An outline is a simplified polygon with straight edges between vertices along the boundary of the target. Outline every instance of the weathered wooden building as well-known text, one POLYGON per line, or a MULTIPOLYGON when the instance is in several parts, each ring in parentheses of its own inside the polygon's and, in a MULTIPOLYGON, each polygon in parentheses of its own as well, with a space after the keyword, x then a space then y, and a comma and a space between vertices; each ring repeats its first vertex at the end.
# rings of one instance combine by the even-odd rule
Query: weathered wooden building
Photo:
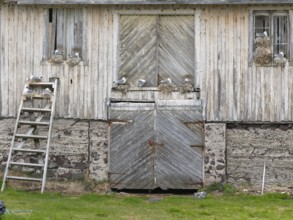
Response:
MULTIPOLYGON (((62 141, 70 136, 71 132, 56 135, 52 160, 58 164, 51 169, 61 168, 89 170, 90 177, 101 180, 106 174, 112 188, 152 189, 159 187, 163 189, 181 188, 188 189, 196 187, 200 184, 222 181, 237 183, 244 181, 256 185, 261 182, 262 165, 266 160, 268 185, 287 185, 292 182, 293 154, 292 134, 293 110, 292 64, 293 58, 293 5, 291 1, 233 0, 136 0, 132 1, 84 0, 73 1, 67 0, 1 0, 0 8, 0 108, 5 146, 8 138, 7 121, 16 116, 24 82, 31 74, 42 75, 45 80, 54 77, 59 78, 59 94, 57 102, 56 133, 70 129, 62 127, 66 118, 67 124, 89 123, 73 129, 81 131, 63 152, 65 156, 61 158, 62 141), (108 135, 102 135, 108 144, 108 148, 93 144, 96 139, 91 134, 99 135, 100 123, 104 133, 109 124, 108 135), (64 60, 56 63, 52 57, 55 50, 62 51, 64 60), (118 86, 112 82, 125 76, 128 85, 118 86), (70 57, 77 53, 82 60, 77 64, 70 63, 70 57), (160 81, 168 78, 172 80, 171 86, 161 86, 160 81), (142 88, 137 85, 138 79, 147 80, 142 88), (91 126, 92 122, 97 124, 94 132, 91 126), (281 61, 275 59, 282 53, 281 61), (75 162, 70 161, 76 153, 75 162), (82 148, 82 153, 75 149, 82 148)), ((5 161, 6 149, 3 149, 1 161, 5 161)))

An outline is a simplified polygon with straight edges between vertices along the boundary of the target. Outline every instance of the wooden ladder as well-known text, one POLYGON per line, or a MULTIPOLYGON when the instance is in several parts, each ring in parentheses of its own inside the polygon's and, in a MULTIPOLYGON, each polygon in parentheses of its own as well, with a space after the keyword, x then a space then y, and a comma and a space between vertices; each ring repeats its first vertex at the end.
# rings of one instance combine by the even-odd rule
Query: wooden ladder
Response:
POLYGON ((9 153, 4 174, 1 191, 5 189, 6 180, 21 180, 42 182, 41 191, 43 194, 45 187, 49 155, 50 141, 53 121, 55 108, 57 88, 58 79, 54 78, 47 82, 42 82, 28 81, 25 83, 24 92, 21 100, 9 153), (24 171, 25 169, 35 173, 36 177, 31 174, 25 176, 17 174, 17 175, 12 173, 18 173, 12 170, 15 168, 19 171, 20 167, 24 171), (25 91, 29 88, 29 92, 25 91))

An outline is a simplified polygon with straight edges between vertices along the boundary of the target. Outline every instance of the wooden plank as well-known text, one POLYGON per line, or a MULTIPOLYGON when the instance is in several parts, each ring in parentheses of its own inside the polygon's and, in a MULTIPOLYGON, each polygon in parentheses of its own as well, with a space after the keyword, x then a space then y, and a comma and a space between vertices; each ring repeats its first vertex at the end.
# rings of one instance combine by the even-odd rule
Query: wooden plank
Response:
POLYGON ((154 189, 154 170, 153 147, 149 145, 149 141, 155 140, 153 127, 154 115, 153 110, 149 111, 144 110, 130 111, 132 112, 120 110, 116 111, 112 109, 110 113, 112 119, 127 120, 132 120, 136 123, 116 124, 112 124, 111 129, 111 137, 109 157, 110 158, 109 165, 109 179, 111 188, 126 189, 154 189))
POLYGON ((145 86, 157 86, 157 78, 155 74, 156 62, 155 63, 156 53, 156 16, 137 16, 121 15, 120 20, 120 45, 119 58, 120 56, 119 65, 119 75, 116 77, 120 78, 125 75, 129 83, 133 86, 137 86, 138 79, 142 78, 146 80, 145 86))
MULTIPOLYGON (((280 1, 274 0, 265 0, 267 1, 261 0, 166 0, 163 2, 160 0, 115 0, 117 1, 109 0, 90 0, 92 1, 86 0, 17 0, 15 1, 19 4, 73 4, 84 4, 88 5, 91 4, 107 4, 105 5, 112 4, 140 4, 144 5, 155 4, 196 4, 229 4, 233 5, 234 4, 280 4, 280 1)), ((290 0, 282 0, 282 3, 285 4, 292 3, 290 0)))
POLYGON ((200 51, 201 45, 201 21, 200 19, 202 11, 199 7, 195 10, 194 19, 194 40, 195 38, 194 51, 195 56, 194 58, 195 62, 194 64, 195 68, 194 75, 195 73, 194 86, 195 88, 199 88, 203 89, 201 85, 202 85, 202 79, 201 81, 202 75, 202 71, 201 67, 202 63, 201 49, 200 51))
POLYGON ((182 83, 184 79, 188 77, 192 81, 194 81, 194 20, 194 16, 169 16, 160 16, 159 29, 159 34, 160 38, 158 51, 159 59, 159 64, 158 69, 159 73, 163 79, 170 77, 175 85, 178 85, 182 83), (183 34, 184 38, 181 38, 183 34))
POLYGON ((156 132, 156 141, 157 146, 155 149, 155 176, 156 178, 155 187, 159 187, 162 189, 194 189, 199 184, 203 183, 203 175, 202 171, 203 161, 203 153, 201 148, 194 148, 190 146, 204 146, 203 129, 200 124, 194 124, 196 116, 194 115, 194 111, 170 111, 158 110, 156 116, 155 132, 156 132))
MULTIPOLYGON (((3 5, 1 3, 0 5, 0 53, 3 54, 3 28, 2 30, 3 26, 3 12, 1 12, 5 9, 3 9, 3 5)), ((2 68, 2 64, 4 61, 4 56, 0 56, 0 95, 1 93, 0 98, 0 116, 2 116, 2 87, 3 89, 2 81, 2 77, 3 79, 2 75, 3 71, 2 68)))
POLYGON ((100 56, 99 49, 100 43, 99 45, 100 40, 100 36, 99 34, 102 29, 102 25, 100 23, 100 13, 101 9, 99 8, 98 7, 93 15, 93 24, 98 24, 100 28, 99 29, 95 28, 93 28, 93 34, 92 38, 96 40, 93 41, 92 53, 93 65, 93 70, 91 76, 92 74, 93 80, 93 85, 92 89, 94 94, 93 97, 94 98, 93 101, 94 117, 97 118, 98 118, 99 113, 98 112, 99 91, 98 93, 99 86, 98 83, 98 78, 100 73, 100 62, 98 62, 99 65, 94 65, 95 61, 100 61, 100 56))

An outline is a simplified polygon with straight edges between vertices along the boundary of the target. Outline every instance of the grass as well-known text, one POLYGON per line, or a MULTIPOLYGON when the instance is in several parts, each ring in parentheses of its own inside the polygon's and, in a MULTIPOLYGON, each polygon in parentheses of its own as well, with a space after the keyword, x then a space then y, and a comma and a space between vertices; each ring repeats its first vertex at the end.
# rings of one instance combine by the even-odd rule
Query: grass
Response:
POLYGON ((3 215, 0 219, 7 220, 11 219, 16 220, 20 219, 47 220, 59 220, 108 219, 142 220, 147 219, 157 220, 188 219, 203 219, 214 220, 229 219, 238 220, 253 219, 279 219, 286 220, 293 219, 293 200, 287 196, 279 194, 268 194, 263 196, 253 195, 243 195, 232 194, 217 195, 209 194, 206 198, 199 200, 191 195, 142 195, 118 194, 114 193, 109 195, 88 194, 84 195, 64 195, 57 193, 52 193, 26 192, 9 189, 0 194, 0 199, 4 201, 7 208, 11 213, 3 215), (12 213, 18 210, 31 210, 31 213, 20 212, 12 213))

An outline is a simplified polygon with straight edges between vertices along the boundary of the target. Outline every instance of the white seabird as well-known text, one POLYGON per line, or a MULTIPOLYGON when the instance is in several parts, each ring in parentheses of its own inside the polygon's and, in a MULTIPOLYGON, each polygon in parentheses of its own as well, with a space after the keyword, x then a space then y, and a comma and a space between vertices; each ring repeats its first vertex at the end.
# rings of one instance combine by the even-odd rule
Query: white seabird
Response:
POLYGON ((262 32, 264 33, 256 33, 256 37, 267 37, 267 31, 262 32))
POLYGON ((42 76, 38 77, 39 76, 35 76, 32 74, 30 75, 30 79, 31 81, 40 82, 42 80, 42 76))
POLYGON ((168 79, 162 80, 159 82, 162 84, 171 84, 171 82, 172 82, 170 78, 166 78, 168 79))
POLYGON ((137 84, 139 88, 140 87, 143 87, 145 84, 146 80, 142 79, 139 79, 137 84))
POLYGON ((120 85, 122 85, 126 83, 126 78, 125 77, 121 77, 123 78, 113 81, 113 83, 120 85))
POLYGON ((274 57, 274 62, 277 63, 285 63, 286 61, 286 57, 285 59, 284 54, 282 51, 278 54, 275 54, 274 57))
POLYGON ((34 93, 34 90, 33 90, 28 87, 26 87, 23 92, 23 94, 30 94, 34 93))
POLYGON ((51 94, 53 92, 49 89, 51 88, 47 88, 42 92, 45 94, 51 94))
POLYGON ((62 55, 62 51, 59 51, 57 48, 54 52, 54 55, 62 55))
POLYGON ((183 84, 187 84, 192 82, 187 78, 185 78, 183 82, 183 84))

